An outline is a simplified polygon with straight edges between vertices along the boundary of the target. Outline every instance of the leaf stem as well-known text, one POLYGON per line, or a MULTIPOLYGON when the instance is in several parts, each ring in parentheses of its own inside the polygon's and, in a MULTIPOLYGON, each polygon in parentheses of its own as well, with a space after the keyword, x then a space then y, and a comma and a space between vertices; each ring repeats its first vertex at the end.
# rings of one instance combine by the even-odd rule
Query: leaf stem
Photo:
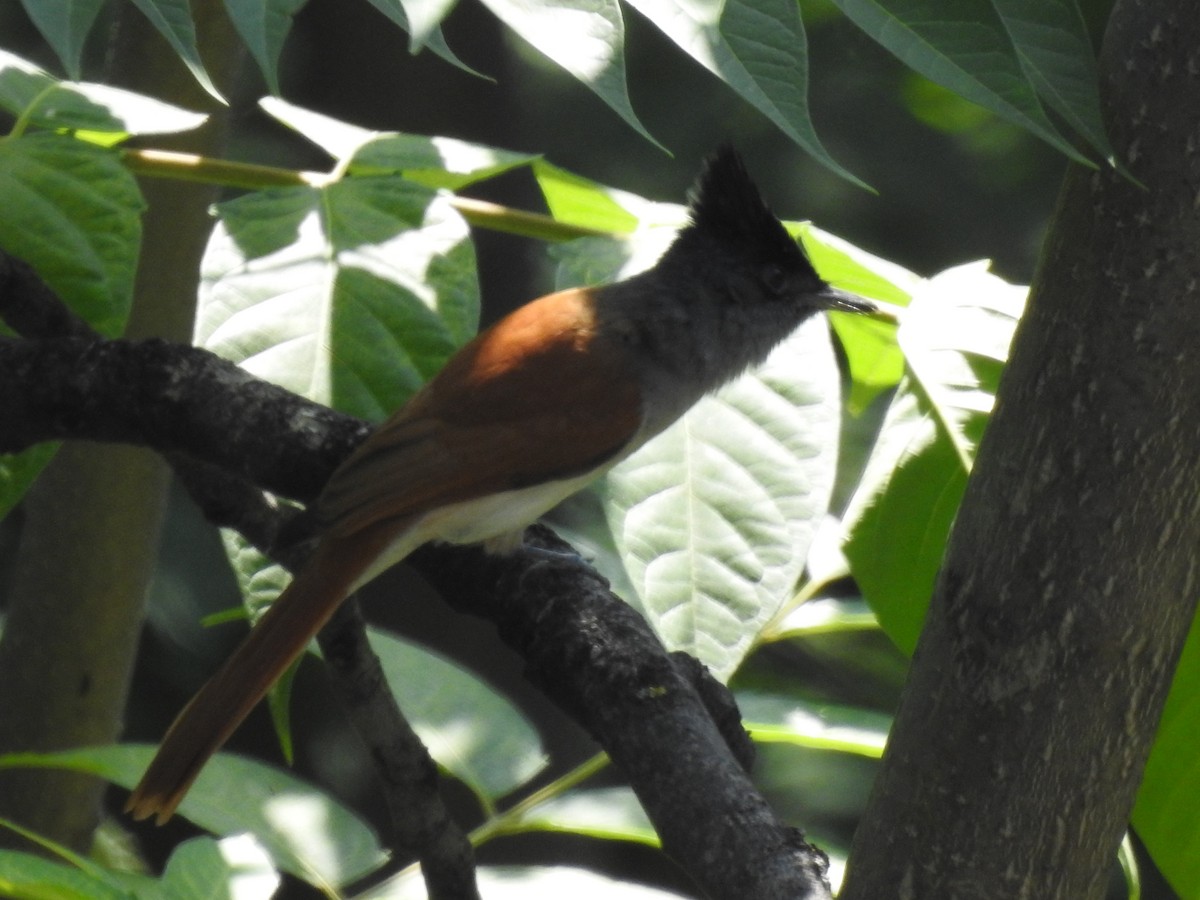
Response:
MULTIPOLYGON (((251 190, 286 187, 324 188, 339 180, 338 174, 299 170, 217 159, 184 153, 147 149, 121 150, 122 162, 135 174, 150 177, 162 177, 251 190)), ((454 196, 451 202, 468 223, 474 226, 546 241, 560 242, 582 237, 610 236, 608 232, 561 222, 550 216, 516 209, 472 198, 454 196)))
POLYGON ((217 159, 187 153, 149 149, 123 149, 121 153, 122 162, 136 175, 171 178, 178 180, 198 182, 235 188, 252 189, 305 186, 322 187, 330 182, 330 176, 323 173, 217 159))
POLYGON ((610 761, 606 753, 598 753, 567 773, 542 787, 503 812, 489 819, 470 833, 469 838, 473 846, 478 846, 490 839, 500 835, 517 831, 522 820, 531 811, 541 804, 566 792, 604 769, 610 761))

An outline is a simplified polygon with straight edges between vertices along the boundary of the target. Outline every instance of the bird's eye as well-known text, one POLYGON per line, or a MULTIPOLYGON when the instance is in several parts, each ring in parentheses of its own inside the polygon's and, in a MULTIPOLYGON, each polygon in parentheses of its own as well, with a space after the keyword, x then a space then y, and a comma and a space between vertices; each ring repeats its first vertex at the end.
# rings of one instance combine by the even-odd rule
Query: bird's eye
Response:
POLYGON ((769 265, 764 267, 762 274, 762 280, 764 285, 772 292, 776 294, 782 294, 785 290, 787 286, 787 279, 786 274, 782 268, 776 265, 769 265))

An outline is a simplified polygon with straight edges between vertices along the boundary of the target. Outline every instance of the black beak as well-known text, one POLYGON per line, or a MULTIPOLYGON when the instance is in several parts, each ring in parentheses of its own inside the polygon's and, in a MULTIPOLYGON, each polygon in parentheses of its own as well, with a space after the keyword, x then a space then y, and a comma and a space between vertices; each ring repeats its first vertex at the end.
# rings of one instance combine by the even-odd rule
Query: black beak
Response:
POLYGON ((877 312, 878 308, 874 303, 860 296, 831 286, 826 284, 821 290, 814 294, 813 298, 821 309, 825 309, 868 314, 877 312))

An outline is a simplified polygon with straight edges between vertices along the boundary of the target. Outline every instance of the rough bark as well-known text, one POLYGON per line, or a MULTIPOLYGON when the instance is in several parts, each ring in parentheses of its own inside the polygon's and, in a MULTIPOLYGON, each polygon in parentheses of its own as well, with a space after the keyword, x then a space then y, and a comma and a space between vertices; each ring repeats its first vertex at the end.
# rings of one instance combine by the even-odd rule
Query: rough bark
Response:
POLYGON ((561 552, 568 548, 543 529, 534 529, 543 535, 535 544, 553 547, 555 554, 530 548, 509 559, 488 559, 475 548, 425 547, 411 561, 459 609, 495 621, 502 639, 525 658, 527 677, 596 738, 628 780, 661 838, 663 848, 694 880, 704 896, 719 900, 828 900, 825 855, 805 842, 803 832, 780 821, 754 786, 746 770, 754 752, 724 689, 693 661, 683 662, 667 653, 642 616, 609 591, 607 583, 582 562, 561 552))
POLYGON ((1170 0, 1122 0, 1113 12, 1101 61, 1103 95, 1114 147, 1142 187, 1114 172, 1070 169, 989 427, 963 501, 878 781, 855 840, 843 898, 1029 897, 1080 900, 1102 896, 1197 599, 1196 546, 1200 545, 1200 315, 1200 216, 1196 215, 1200 183, 1200 20, 1191 4, 1170 0))

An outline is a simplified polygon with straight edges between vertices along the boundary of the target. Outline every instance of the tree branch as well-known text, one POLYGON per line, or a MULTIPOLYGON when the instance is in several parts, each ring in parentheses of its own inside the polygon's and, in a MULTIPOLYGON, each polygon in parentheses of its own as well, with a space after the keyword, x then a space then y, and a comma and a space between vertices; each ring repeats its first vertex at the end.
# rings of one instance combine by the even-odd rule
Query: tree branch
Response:
POLYGON ((275 493, 306 501, 314 498, 334 468, 369 432, 369 425, 263 381, 204 350, 159 340, 131 341, 73 337, 32 340, 0 338, 0 452, 13 453, 48 440, 79 439, 136 444, 165 453, 185 453, 243 477, 275 493))
POLYGON ((317 638, 343 707, 368 749, 384 789, 384 794, 398 838, 399 859, 420 858, 422 876, 432 900, 477 900, 479 894, 475 879, 473 848, 441 800, 437 765, 401 711, 386 682, 381 663, 368 642, 365 622, 355 598, 343 604, 317 638))
MULTIPOLYGON (((425 547, 410 560, 456 609, 494 621, 503 640, 526 659, 526 676, 595 737, 625 775, 659 833, 665 851, 685 869, 709 897, 748 900, 778 898, 829 898, 824 854, 804 842, 802 833, 779 822, 742 767, 752 754, 741 726, 731 729, 732 749, 693 683, 694 663, 677 667, 642 616, 610 591, 606 581, 578 558, 563 554, 571 549, 548 530, 536 525, 527 535, 527 548, 509 558, 489 558, 476 548, 425 547)), ((708 679, 706 693, 716 684, 708 679)))
MULTIPOLYGON (((496 622, 504 639, 527 658, 529 678, 594 735, 625 774, 660 833, 665 848, 711 898, 753 900, 829 897, 824 854, 804 842, 801 832, 778 821, 745 773, 753 752, 726 690, 703 674, 693 659, 677 665, 639 614, 609 591, 605 582, 581 561, 529 548, 505 559, 489 558, 476 548, 426 547, 412 561, 459 607, 496 622)), ((367 425, 265 383, 205 351, 158 341, 108 341, 76 336, 24 340, 0 339, 0 452, 19 450, 43 440, 81 438, 142 444, 169 455, 195 499, 216 520, 244 531, 255 544, 286 563, 283 516, 260 489, 311 501, 333 469, 367 433, 367 425)), ((338 690, 352 699, 352 716, 377 759, 385 757, 384 780, 393 788, 425 794, 427 771, 411 757, 387 760, 403 740, 380 704, 395 705, 372 672, 360 620, 347 612, 321 637, 337 672, 346 674, 338 690)), ((454 852, 445 854, 447 832, 434 814, 435 828, 421 837, 432 842, 448 886, 456 883, 454 852)), ((537 544, 564 547, 550 532, 538 528, 537 544)))

